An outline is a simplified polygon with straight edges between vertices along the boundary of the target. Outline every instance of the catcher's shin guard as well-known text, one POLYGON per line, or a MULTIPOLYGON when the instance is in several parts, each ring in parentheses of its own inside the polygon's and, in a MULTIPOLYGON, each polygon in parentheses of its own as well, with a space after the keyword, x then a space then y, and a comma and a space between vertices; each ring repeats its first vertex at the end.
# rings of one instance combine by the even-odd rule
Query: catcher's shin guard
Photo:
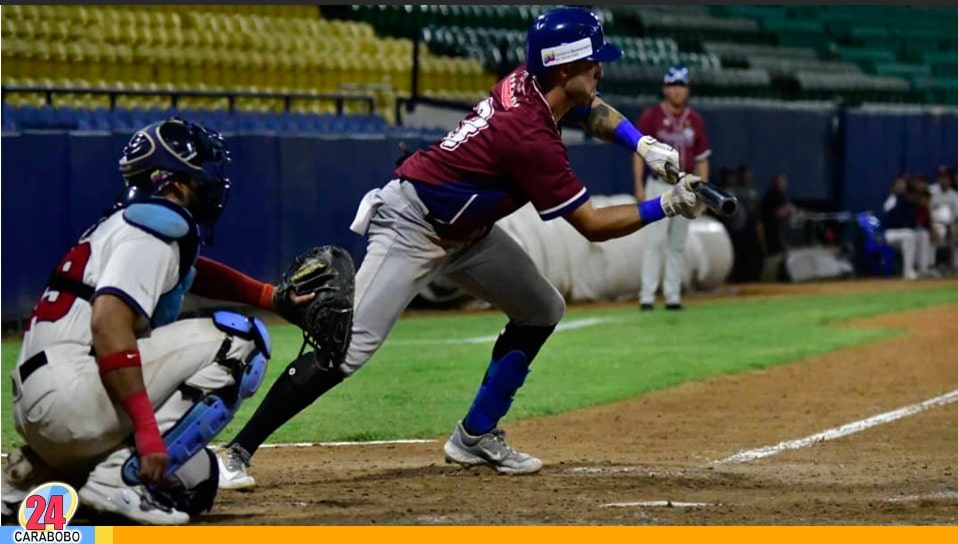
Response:
POLYGON ((499 421, 508 411, 518 390, 523 384, 529 372, 529 361, 525 353, 519 350, 514 350, 507 353, 502 357, 491 361, 484 379, 464 420, 463 424, 469 433, 475 435, 484 434, 497 426, 499 421))
MULTIPOLYGON (((206 446, 231 420, 234 414, 218 394, 207 394, 188 411, 173 427, 164 434, 163 438, 169 458, 169 463, 165 476, 169 476, 181 467, 206 446)), ((131 486, 140 484, 138 473, 140 465, 140 457, 134 453, 124 463, 121 470, 123 481, 131 486)))
MULTIPOLYGON (((176 424, 165 433, 163 437, 169 457, 169 464, 165 476, 169 476, 178 470, 207 445, 228 425, 244 400, 256 393, 264 378, 271 346, 269 336, 264 324, 258 318, 249 318, 233 312, 219 311, 214 314, 213 319, 218 328, 234 336, 253 341, 258 348, 251 353, 243 365, 236 367, 236 385, 223 390, 206 394, 184 414, 176 424)), ((138 485, 139 455, 133 454, 123 464, 121 473, 124 481, 129 485, 138 485)))

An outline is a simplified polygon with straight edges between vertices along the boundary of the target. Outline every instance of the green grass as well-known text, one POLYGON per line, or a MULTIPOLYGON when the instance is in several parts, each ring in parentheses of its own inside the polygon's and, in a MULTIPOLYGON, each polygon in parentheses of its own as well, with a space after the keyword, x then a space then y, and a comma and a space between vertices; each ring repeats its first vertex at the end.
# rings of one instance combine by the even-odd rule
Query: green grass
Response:
MULTIPOLYGON (((830 296, 804 296, 728 301, 697 305, 682 313, 638 313, 634 307, 569 311, 564 321, 596 317, 607 319, 600 325, 558 332, 546 343, 505 421, 548 415, 626 399, 709 377, 759 369, 900 334, 898 330, 833 327, 852 319, 940 304, 958 304, 958 287, 907 292, 830 296)), ((417 340, 437 340, 496 335, 506 318, 495 313, 402 319, 377 355, 361 371, 304 411, 271 437, 270 442, 298 442, 438 437, 446 434, 467 409, 487 365, 492 342, 469 344, 416 344, 417 340)), ((288 326, 272 326, 275 353, 266 380, 257 396, 246 402, 237 418, 217 440, 227 441, 249 417, 270 385, 299 349, 299 331, 288 326)), ((7 451, 21 442, 12 424, 9 380, 2 399, 2 451, 7 451)), ((2 368, 5 376, 14 368, 19 342, 2 343, 2 368)))

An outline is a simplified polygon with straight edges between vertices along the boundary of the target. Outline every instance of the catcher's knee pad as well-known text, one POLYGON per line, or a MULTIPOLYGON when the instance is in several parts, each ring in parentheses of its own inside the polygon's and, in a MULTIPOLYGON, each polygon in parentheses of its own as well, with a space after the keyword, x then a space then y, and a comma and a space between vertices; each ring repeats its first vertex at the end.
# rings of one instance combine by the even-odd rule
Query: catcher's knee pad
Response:
POLYGON ((238 393, 234 410, 238 408, 239 404, 245 399, 254 395, 260 386, 265 376, 268 360, 262 353, 255 352, 251 354, 245 366, 238 382, 238 393))
POLYGON ((271 356, 271 341, 266 326, 260 319, 229 311, 215 311, 212 317, 213 321, 217 328, 231 335, 253 342, 256 347, 268 360, 271 356))
POLYGON ((153 490, 152 494, 164 504, 195 517, 211 509, 218 491, 219 469, 214 452, 208 448, 204 448, 177 469, 159 488, 153 490))
MULTIPOLYGON (((166 475, 171 475, 182 467, 209 444, 227 425, 236 413, 218 394, 213 393, 205 395, 184 414, 163 436, 164 441, 169 458, 169 463, 166 475)), ((139 470, 140 462, 138 455, 133 454, 125 461, 121 470, 123 480, 129 485, 136 485, 140 483, 137 474, 139 470)))
POLYGON ((523 384, 529 372, 529 360, 524 352, 518 350, 514 350, 507 353, 502 357, 491 361, 482 384, 477 393, 465 421, 466 427, 474 431, 494 428, 510 408, 515 394, 523 384))

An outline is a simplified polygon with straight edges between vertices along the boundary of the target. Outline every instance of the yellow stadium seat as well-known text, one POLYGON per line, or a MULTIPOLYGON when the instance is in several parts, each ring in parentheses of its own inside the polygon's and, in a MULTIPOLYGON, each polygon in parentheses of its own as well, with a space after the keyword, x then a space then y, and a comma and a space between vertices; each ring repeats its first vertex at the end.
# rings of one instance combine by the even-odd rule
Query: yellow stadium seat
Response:
POLYGON ((30 106, 39 107, 46 104, 46 97, 44 93, 21 93, 8 93, 6 99, 7 103, 14 106, 30 106))
POLYGON ((24 19, 24 9, 28 6, 13 4, 15 5, 7 5, 2 8, 3 18, 13 20, 20 20, 24 19))
POLYGON ((38 38, 38 24, 32 20, 26 19, 20 21, 17 23, 18 31, 17 35, 22 38, 30 40, 38 38))
POLYGON ((4 78, 9 77, 21 78, 23 74, 23 69, 26 62, 20 44, 20 40, 4 38, 0 50, 0 56, 2 56, 2 62, 3 68, 2 73, 4 78))
POLYGON ((48 5, 37 5, 34 14, 32 18, 38 20, 46 20, 55 19, 57 10, 56 6, 48 5))
POLYGON ((0 29, 2 29, 2 34, 4 41, 8 38, 19 38, 22 34, 22 27, 20 23, 11 18, 3 17, 0 21, 0 29))
POLYGON ((69 23, 83 26, 89 21, 90 15, 84 6, 69 6, 67 10, 63 13, 69 23))

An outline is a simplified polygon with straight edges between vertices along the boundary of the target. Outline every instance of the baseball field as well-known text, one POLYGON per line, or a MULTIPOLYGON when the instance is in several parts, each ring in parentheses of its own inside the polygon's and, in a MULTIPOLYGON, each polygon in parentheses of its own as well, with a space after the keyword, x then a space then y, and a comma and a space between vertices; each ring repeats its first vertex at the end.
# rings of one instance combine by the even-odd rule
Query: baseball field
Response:
MULTIPOLYGON (((368 366, 281 429, 252 460, 257 487, 250 491, 222 491, 214 508, 200 524, 394 525, 589 524, 751 525, 832 524, 957 524, 958 512, 958 279, 905 282, 897 280, 750 286, 712 296, 688 297, 685 312, 638 312, 635 303, 574 306, 540 354, 503 425, 513 446, 541 457, 546 467, 535 476, 506 477, 484 468, 465 470, 443 463, 442 442, 467 409, 487 363, 493 339, 506 320, 496 312, 407 314, 368 366)), ((230 438, 300 346, 299 332, 289 326, 271 326, 275 349, 268 380, 220 439, 230 438)), ((8 384, 3 399, 3 452, 20 444, 13 428, 8 384)), ((14 367, 19 343, 2 344, 3 372, 14 367)))

